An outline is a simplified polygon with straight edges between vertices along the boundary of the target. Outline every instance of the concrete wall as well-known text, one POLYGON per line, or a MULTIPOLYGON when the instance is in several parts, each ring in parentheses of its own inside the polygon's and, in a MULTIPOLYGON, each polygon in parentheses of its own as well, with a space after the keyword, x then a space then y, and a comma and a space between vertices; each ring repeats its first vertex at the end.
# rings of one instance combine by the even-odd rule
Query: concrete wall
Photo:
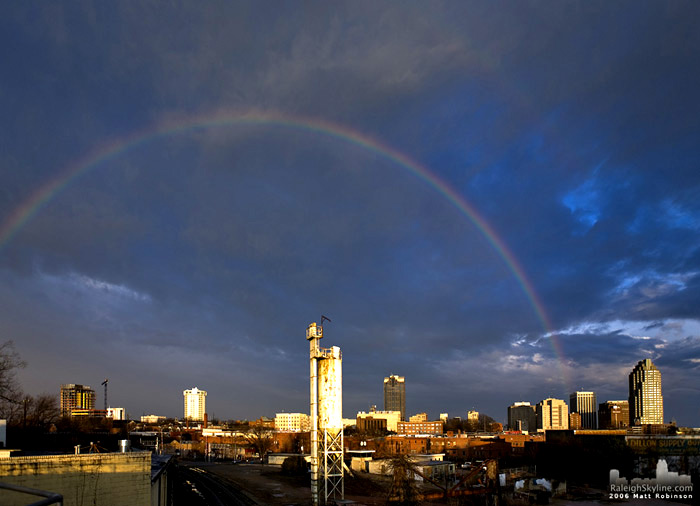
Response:
POLYGON ((150 506, 169 506, 170 490, 171 486, 169 482, 170 478, 169 472, 166 469, 164 472, 160 473, 156 479, 151 483, 150 492, 150 506))
MULTIPOLYGON (((149 506, 151 502, 151 456, 149 452, 122 453, 17 457, 0 459, 0 481, 4 482, 61 494, 64 498, 64 506, 149 506)), ((4 506, 25 506, 42 498, 0 489, 0 503, 4 506)))
POLYGON ((372 457, 351 457, 351 467, 352 471, 359 472, 369 472, 369 466, 368 462, 373 461, 372 457))

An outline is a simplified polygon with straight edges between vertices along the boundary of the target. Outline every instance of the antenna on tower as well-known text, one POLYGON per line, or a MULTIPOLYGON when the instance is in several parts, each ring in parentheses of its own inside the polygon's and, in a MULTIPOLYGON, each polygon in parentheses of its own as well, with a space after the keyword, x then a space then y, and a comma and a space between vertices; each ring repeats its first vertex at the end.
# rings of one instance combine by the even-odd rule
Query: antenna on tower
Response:
POLYGON ((107 402, 107 386, 108 380, 107 378, 100 384, 104 386, 104 409, 106 413, 108 405, 107 402))

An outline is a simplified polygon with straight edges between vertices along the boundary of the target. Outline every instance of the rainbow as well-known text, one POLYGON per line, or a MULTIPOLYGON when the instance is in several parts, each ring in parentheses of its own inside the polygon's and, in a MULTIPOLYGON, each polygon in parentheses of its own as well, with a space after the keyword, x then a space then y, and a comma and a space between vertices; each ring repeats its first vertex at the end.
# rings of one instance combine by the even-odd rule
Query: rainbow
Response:
POLYGON ((242 113, 223 113, 172 120, 134 133, 130 135, 96 147, 65 169, 43 186, 39 188, 0 225, 0 252, 25 225, 57 194, 79 176, 103 163, 152 140, 180 133, 229 126, 279 126, 297 129, 332 138, 360 147, 402 167, 427 184, 449 201, 462 214, 469 219, 503 260, 520 285, 545 330, 560 364, 560 373, 564 386, 569 387, 566 376, 563 350, 542 302, 517 259, 484 218, 480 216, 476 209, 444 181, 426 167, 393 148, 346 126, 319 119, 291 116, 275 112, 261 112, 254 111, 242 113))

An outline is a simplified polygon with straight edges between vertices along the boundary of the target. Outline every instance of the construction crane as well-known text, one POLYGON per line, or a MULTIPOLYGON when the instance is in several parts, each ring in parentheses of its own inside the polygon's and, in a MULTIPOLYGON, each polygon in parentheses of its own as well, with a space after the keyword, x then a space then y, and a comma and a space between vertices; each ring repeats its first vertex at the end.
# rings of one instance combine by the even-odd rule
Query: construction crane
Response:
POLYGON ((107 399, 107 388, 108 380, 107 378, 100 384, 104 386, 104 408, 105 412, 106 412, 108 408, 107 399))

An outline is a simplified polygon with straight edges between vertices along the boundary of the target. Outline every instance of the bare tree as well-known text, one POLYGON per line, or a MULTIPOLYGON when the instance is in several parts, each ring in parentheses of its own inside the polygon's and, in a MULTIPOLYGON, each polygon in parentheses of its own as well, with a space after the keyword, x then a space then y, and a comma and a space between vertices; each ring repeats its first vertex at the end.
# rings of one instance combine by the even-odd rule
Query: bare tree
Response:
POLYGON ((60 417, 60 413, 56 396, 47 393, 28 398, 26 416, 25 420, 27 425, 38 426, 45 427, 57 421, 60 417))
POLYGON ((250 427, 248 431, 244 436, 246 440, 255 450, 259 455, 261 459, 268 453, 273 444, 273 431, 268 428, 258 425, 250 427))
POLYGON ((26 363, 22 361, 15 349, 13 341, 6 341, 0 345, 0 396, 6 396, 16 401, 17 399, 10 396, 18 390, 16 378, 16 370, 25 367, 26 363))
POLYGON ((27 366, 16 351, 12 341, 6 341, 0 345, 0 418, 8 419, 8 422, 15 420, 23 412, 22 401, 23 396, 16 379, 16 373, 18 369, 27 366))
POLYGON ((416 506, 420 503, 418 490, 415 482, 416 466, 409 456, 402 454, 397 454, 389 461, 389 467, 392 472, 392 482, 387 501, 387 505, 396 506, 400 505, 405 506, 416 506))

